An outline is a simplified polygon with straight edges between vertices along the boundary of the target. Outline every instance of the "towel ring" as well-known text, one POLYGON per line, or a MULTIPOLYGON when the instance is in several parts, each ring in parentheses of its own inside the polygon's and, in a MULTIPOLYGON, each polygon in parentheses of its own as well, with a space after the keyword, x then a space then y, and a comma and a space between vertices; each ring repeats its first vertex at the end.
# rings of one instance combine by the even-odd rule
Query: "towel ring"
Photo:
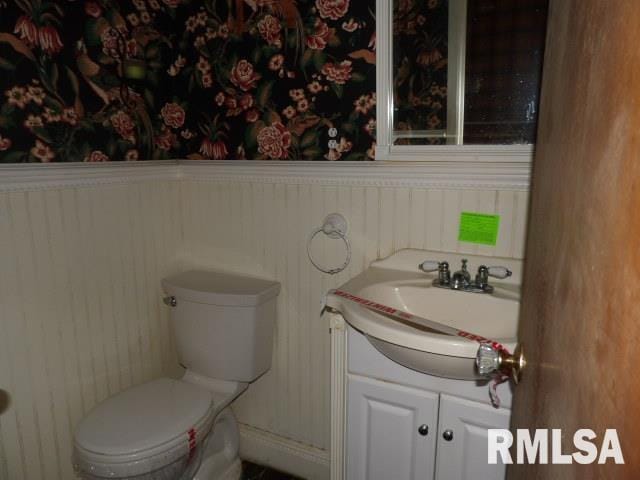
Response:
POLYGON ((325 273, 333 275, 339 273, 345 269, 350 262, 352 252, 350 243, 347 237, 347 232, 348 228, 346 220, 341 214, 334 213, 327 216, 324 221, 322 226, 312 231, 307 242, 307 251, 308 257, 312 264, 319 270, 325 273), (337 268, 328 269, 321 266, 314 260, 311 251, 311 244, 314 238, 321 232, 333 239, 340 239, 344 242, 346 249, 346 258, 343 264, 337 268))

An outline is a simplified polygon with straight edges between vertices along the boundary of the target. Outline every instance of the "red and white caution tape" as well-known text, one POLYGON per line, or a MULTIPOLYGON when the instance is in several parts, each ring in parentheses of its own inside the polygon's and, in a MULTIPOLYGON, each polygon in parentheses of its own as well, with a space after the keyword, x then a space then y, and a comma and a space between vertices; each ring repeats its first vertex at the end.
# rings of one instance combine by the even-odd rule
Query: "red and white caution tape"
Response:
POLYGON ((196 427, 189 429, 188 434, 188 441, 189 451, 187 463, 191 461, 195 455, 197 446, 197 432, 195 428, 196 427))
MULTIPOLYGON (((489 344, 494 348, 506 354, 510 354, 509 350, 502 344, 494 340, 462 330, 422 317, 360 297, 338 289, 329 291, 329 294, 335 295, 349 301, 376 312, 386 315, 390 317, 419 325, 448 335, 461 337, 478 342, 480 344, 489 344)), ((497 385, 505 381, 509 378, 501 373, 496 373, 492 379, 489 390, 489 394, 493 405, 497 408, 500 406, 500 400, 497 393, 497 385)))

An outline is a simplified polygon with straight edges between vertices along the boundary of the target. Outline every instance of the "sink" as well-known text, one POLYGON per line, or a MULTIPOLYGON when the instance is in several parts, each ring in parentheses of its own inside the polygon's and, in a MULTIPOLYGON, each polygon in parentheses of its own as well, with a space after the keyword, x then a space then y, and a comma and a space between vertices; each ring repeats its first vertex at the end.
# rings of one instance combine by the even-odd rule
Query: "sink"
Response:
MULTIPOLYGON (((339 289, 358 296, 419 316, 500 342, 511 351, 515 348, 517 338, 522 262, 518 260, 410 249, 398 252, 385 259, 373 262, 367 270, 343 285, 339 289), (467 258, 472 276, 479 265, 498 265, 508 267, 514 274, 505 280, 490 279, 495 291, 491 294, 472 293, 434 287, 432 283, 438 274, 427 274, 418 270, 418 265, 425 260, 448 261, 453 272, 458 269, 463 258, 467 258)), ((401 321, 373 311, 335 295, 328 295, 327 305, 340 312, 348 324, 365 335, 374 347, 395 362, 424 373, 453 379, 472 380, 482 379, 475 370, 475 357, 479 344, 469 339, 447 335, 415 324, 401 321)))

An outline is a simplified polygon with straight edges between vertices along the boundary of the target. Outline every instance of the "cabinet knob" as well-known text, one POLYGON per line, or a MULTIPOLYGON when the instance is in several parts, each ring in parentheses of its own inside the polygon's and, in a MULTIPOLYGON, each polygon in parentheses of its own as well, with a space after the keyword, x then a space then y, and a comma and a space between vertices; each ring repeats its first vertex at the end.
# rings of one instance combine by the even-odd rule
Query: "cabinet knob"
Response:
POLYGON ((420 425, 418 429, 418 433, 422 436, 427 436, 429 431, 428 425, 424 424, 422 425, 420 425))
POLYGON ((175 307, 177 306, 177 300, 175 296, 169 296, 163 298, 163 303, 168 306, 175 307))
POLYGON ((448 429, 443 432, 443 436, 444 440, 448 441, 452 441, 453 439, 453 431, 448 429))

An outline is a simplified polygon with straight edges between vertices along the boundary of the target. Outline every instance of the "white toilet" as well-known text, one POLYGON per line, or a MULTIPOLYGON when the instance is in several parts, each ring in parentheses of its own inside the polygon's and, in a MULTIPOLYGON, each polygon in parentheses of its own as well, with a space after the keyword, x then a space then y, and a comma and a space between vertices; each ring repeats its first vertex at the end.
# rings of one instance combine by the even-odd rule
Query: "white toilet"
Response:
POLYGON ((269 369, 271 364, 273 331, 276 315, 276 298, 280 290, 280 283, 220 272, 190 271, 163 279, 162 284, 172 308, 171 320, 179 359, 187 371, 180 380, 161 378, 126 390, 104 401, 91 411, 76 428, 73 460, 78 475, 83 479, 188 480, 237 480, 242 472, 238 452, 239 433, 236 420, 228 406, 253 381, 269 369))

